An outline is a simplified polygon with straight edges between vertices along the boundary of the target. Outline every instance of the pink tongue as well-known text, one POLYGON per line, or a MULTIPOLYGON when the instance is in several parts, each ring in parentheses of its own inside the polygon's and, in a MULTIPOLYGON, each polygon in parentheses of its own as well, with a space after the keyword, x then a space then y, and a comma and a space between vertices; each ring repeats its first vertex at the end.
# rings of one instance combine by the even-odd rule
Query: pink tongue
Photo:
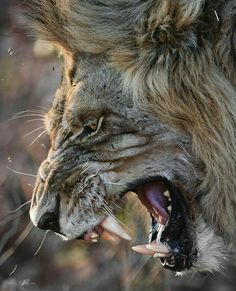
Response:
POLYGON ((169 215, 167 211, 168 201, 166 197, 163 194, 167 189, 162 182, 157 182, 153 183, 147 184, 138 188, 137 192, 138 196, 141 201, 146 207, 151 214, 156 218, 158 218, 159 222, 164 225, 166 224, 169 219, 169 215))

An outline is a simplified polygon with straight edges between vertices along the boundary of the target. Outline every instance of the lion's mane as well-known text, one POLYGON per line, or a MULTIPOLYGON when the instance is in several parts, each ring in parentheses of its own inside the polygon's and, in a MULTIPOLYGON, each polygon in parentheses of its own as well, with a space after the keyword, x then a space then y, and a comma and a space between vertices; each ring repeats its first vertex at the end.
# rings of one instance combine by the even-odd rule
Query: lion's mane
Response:
POLYGON ((124 85, 133 94, 135 104, 153 111, 162 121, 191 136, 194 154, 205 164, 205 176, 197 194, 205 211, 205 217, 209 223, 214 222, 218 229, 230 237, 235 234, 236 206, 236 28, 236 0, 204 0, 145 0, 83 0, 79 1, 51 0, 31 1, 24 1, 30 16, 34 21, 36 30, 42 37, 55 43, 66 52, 76 54, 83 52, 95 54, 106 54, 123 73, 124 85))

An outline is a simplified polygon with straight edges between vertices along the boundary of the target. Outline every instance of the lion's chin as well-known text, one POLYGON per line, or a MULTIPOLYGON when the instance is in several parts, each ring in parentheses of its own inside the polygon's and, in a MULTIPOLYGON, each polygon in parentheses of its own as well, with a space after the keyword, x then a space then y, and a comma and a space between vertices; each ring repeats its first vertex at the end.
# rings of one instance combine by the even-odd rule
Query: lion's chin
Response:
POLYGON ((168 269, 176 271, 182 271, 191 268, 196 260, 198 252, 196 245, 196 238, 189 212, 187 205, 179 189, 166 179, 162 178, 158 178, 155 180, 139 183, 138 184, 134 191, 149 212, 152 218, 152 224, 149 237, 149 245, 133 247, 134 250, 144 254, 151 254, 146 252, 145 247, 150 249, 150 247, 157 251, 153 256, 160 257, 163 266, 168 269), (164 248, 166 248, 164 254, 163 252, 164 248))

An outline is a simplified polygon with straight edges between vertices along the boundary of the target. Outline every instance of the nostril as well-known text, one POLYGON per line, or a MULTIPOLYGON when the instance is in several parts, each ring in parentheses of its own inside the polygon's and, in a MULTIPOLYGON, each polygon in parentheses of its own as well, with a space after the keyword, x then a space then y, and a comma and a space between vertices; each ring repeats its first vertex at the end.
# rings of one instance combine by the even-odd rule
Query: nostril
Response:
POLYGON ((43 214, 40 219, 37 225, 37 227, 38 227, 45 230, 51 230, 55 232, 60 232, 60 228, 58 222, 58 215, 56 213, 52 212, 48 212, 44 214, 43 214))

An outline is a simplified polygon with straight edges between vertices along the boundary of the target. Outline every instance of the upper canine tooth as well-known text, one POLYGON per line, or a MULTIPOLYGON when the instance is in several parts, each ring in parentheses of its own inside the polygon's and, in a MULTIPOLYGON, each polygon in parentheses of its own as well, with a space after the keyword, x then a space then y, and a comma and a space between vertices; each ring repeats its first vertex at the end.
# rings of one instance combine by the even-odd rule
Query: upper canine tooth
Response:
POLYGON ((118 236, 119 237, 129 241, 131 240, 131 238, 126 232, 118 223, 113 217, 109 216, 102 222, 101 226, 105 229, 105 230, 118 236))
POLYGON ((166 190, 163 194, 165 197, 170 198, 170 194, 169 190, 166 190))

